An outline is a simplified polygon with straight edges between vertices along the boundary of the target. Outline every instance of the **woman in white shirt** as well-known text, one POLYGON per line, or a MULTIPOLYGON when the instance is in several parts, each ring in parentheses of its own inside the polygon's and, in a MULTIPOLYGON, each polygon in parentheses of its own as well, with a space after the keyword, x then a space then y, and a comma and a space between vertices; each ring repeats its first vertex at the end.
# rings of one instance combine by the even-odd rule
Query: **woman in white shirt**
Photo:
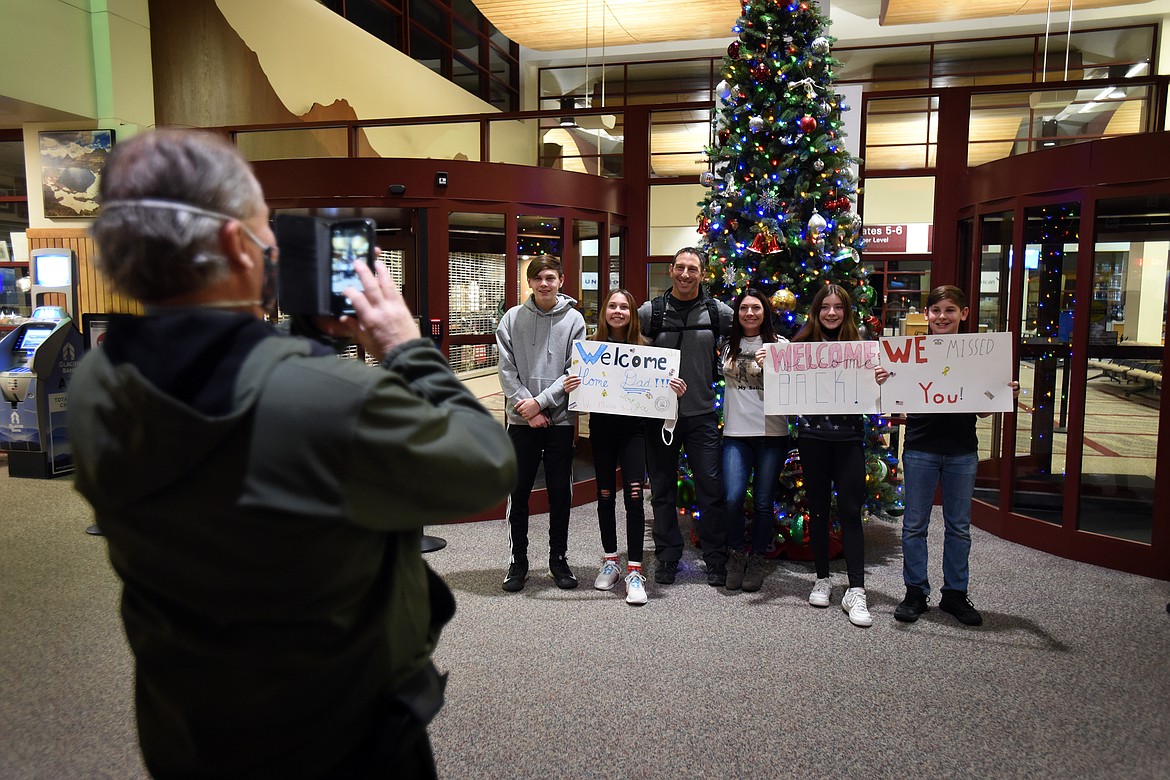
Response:
POLYGON ((737 296, 732 308, 735 314, 730 335, 721 352, 720 359, 725 380, 723 442, 723 479, 727 505, 726 530, 729 557, 726 588, 730 590, 758 591, 765 576, 763 555, 769 550, 775 535, 774 498, 777 478, 791 446, 787 417, 764 414, 762 365, 766 354, 765 343, 787 341, 776 334, 773 324, 773 312, 768 297, 753 287, 737 296), (749 476, 752 480, 754 508, 750 544, 746 536, 745 500, 749 476))

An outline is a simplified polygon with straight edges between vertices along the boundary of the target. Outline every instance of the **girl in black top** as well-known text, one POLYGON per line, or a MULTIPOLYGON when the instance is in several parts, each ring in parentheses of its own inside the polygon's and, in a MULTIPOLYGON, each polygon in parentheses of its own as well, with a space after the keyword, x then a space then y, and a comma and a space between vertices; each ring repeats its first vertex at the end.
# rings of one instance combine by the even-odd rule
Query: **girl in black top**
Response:
MULTIPOLYGON (((864 539, 861 516, 865 491, 864 417, 856 415, 800 415, 797 421, 798 445, 810 515, 809 534, 817 578, 809 598, 811 606, 826 607, 830 604, 831 588, 829 561, 830 513, 834 487, 849 582, 841 604, 853 624, 864 627, 872 625, 864 588, 864 539)), ((818 291, 811 304, 808 319, 793 341, 858 341, 860 337, 850 297, 842 287, 830 283, 818 291)), ((881 385, 890 374, 879 365, 875 370, 876 381, 881 385)))
MULTIPOLYGON (((643 494, 646 466, 646 430, 644 420, 633 416, 590 412, 590 437, 598 494, 598 513, 603 552, 602 563, 594 584, 597 589, 610 591, 621 577, 616 528, 616 470, 621 466, 626 522, 628 562, 625 578, 627 604, 644 605, 647 600, 642 564, 646 523, 643 494)), ((624 289, 610 289, 601 305, 601 316, 592 340, 643 345, 639 316, 632 294, 624 289)), ((565 379, 565 389, 570 392, 580 387, 581 379, 574 374, 565 379)), ((677 379, 672 379, 672 388, 678 394, 677 379)))

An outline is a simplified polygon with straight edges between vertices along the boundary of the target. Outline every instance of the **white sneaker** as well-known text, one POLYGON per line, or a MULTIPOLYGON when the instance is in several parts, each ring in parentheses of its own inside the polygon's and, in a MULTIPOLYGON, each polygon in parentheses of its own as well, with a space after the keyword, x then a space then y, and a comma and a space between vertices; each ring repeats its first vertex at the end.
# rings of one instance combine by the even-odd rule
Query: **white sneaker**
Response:
POLYGON ((603 561, 594 583, 594 587, 599 590, 609 590, 613 588, 621 577, 620 572, 620 567, 617 559, 606 557, 603 561))
POLYGON ((825 607, 829 606, 832 587, 830 578, 818 578, 816 581, 808 599, 810 605, 817 607, 825 607))
POLYGON ((854 587, 848 589, 842 599, 841 606, 848 615, 850 622, 859 627, 868 627, 872 625, 873 621, 867 606, 867 598, 864 588, 854 587))
POLYGON ((643 573, 639 570, 632 570, 625 576, 626 592, 626 603, 633 605, 642 605, 647 603, 647 593, 645 587, 645 579, 643 573))

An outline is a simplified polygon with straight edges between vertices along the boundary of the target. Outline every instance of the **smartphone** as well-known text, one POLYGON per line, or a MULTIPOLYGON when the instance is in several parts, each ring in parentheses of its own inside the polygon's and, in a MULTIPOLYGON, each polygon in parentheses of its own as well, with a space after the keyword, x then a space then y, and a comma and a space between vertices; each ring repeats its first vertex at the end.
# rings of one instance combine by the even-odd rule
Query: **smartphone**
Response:
POLYGON ((355 314, 352 304, 343 292, 347 287, 364 288, 355 271, 356 263, 365 263, 373 271, 377 253, 374 222, 370 219, 352 219, 333 222, 330 226, 330 249, 331 307, 335 316, 355 314))

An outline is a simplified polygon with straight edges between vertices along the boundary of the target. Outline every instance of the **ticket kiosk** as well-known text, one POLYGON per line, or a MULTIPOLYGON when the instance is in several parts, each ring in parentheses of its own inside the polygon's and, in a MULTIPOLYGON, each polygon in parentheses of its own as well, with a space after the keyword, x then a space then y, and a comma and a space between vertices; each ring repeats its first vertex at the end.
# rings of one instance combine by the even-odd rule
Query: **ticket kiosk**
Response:
POLYGON ((19 326, 0 340, 0 390, 3 400, 0 413, 0 449, 8 454, 9 474, 13 477, 49 478, 73 472, 73 460, 66 429, 66 391, 77 362, 82 356, 82 336, 63 307, 41 306, 34 309, 32 318, 19 326))

